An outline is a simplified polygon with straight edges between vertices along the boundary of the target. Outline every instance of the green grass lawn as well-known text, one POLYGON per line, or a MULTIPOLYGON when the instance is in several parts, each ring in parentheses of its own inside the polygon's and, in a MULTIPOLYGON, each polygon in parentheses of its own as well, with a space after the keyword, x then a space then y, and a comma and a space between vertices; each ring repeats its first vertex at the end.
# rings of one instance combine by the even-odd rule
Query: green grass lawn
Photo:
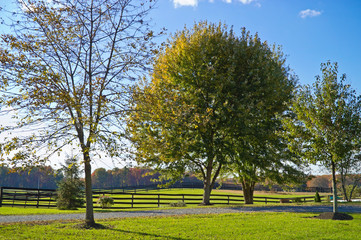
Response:
POLYGON ((161 217, 118 219, 97 221, 107 227, 107 229, 97 230, 86 230, 74 228, 80 222, 54 222, 43 224, 32 223, 22 224, 10 224, 0 225, 0 239, 275 239, 279 240, 284 239, 358 239, 361 234, 361 214, 351 214, 355 220, 347 221, 321 220, 311 218, 316 214, 300 213, 263 213, 218 214, 200 215, 169 217, 161 217))

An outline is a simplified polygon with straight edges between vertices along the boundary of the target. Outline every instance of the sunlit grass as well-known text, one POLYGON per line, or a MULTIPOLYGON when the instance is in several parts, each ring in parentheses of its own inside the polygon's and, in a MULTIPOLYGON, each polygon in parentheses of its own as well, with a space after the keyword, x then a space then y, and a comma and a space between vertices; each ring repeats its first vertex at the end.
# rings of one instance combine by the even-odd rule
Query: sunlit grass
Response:
POLYGON ((55 222, 39 225, 37 223, 31 224, 16 224, 0 225, 0 239, 275 239, 279 240, 288 239, 358 239, 361 234, 361 214, 351 214, 355 220, 347 221, 321 220, 311 218, 317 214, 301 213, 262 213, 253 213, 196 215, 172 217, 160 217, 119 219, 107 220, 99 220, 98 223, 103 224, 108 229, 96 230, 88 230, 78 229, 74 227, 78 222, 55 222))

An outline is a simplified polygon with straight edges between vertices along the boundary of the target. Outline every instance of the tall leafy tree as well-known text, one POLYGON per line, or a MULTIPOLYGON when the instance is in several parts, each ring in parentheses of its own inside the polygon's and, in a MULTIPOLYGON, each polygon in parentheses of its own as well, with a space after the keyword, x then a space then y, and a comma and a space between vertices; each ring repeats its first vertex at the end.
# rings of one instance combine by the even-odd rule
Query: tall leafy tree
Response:
POLYGON ((131 138, 134 144, 137 160, 142 163, 154 166, 160 171, 166 171, 161 176, 171 176, 173 180, 181 178, 186 170, 197 173, 204 183, 203 204, 210 204, 210 195, 213 187, 221 171, 231 160, 230 155, 234 154, 238 145, 233 143, 254 133, 258 124, 262 124, 257 115, 257 108, 279 108, 272 106, 273 102, 283 104, 284 92, 291 92, 294 84, 288 72, 288 68, 284 66, 284 60, 278 49, 273 49, 259 39, 258 35, 252 36, 244 29, 238 38, 232 30, 221 24, 210 24, 206 22, 196 23, 192 29, 185 29, 176 33, 168 42, 163 50, 155 59, 154 68, 150 82, 146 81, 135 90, 133 96, 135 111, 130 114, 128 124, 131 138))
POLYGON ((91 163, 98 153, 112 157, 120 157, 124 146, 122 141, 123 133, 122 128, 124 112, 128 110, 128 86, 147 66, 151 53, 153 33, 149 28, 147 14, 154 6, 154 1, 148 0, 20 0, 18 12, 11 16, 16 19, 10 23, 13 32, 0 36, 0 100, 3 114, 11 112, 16 120, 16 125, 3 126, 2 131, 10 132, 16 129, 23 134, 14 137, 7 137, 2 145, 3 158, 18 166, 45 162, 55 153, 60 151, 67 145, 78 147, 83 156, 85 173, 86 211, 86 224, 90 226, 94 224, 91 178, 91 163))
POLYGON ((299 90, 291 109, 290 117, 284 120, 286 128, 288 131, 289 146, 292 151, 301 156, 306 160, 313 163, 319 163, 331 170, 332 174, 333 202, 333 212, 337 213, 337 199, 336 172, 343 160, 351 156, 360 146, 359 140, 361 135, 360 117, 361 103, 355 92, 349 85, 345 83, 346 79, 345 74, 338 78, 338 67, 337 63, 326 62, 321 65, 322 76, 317 76, 316 81, 312 86, 306 85, 299 90))

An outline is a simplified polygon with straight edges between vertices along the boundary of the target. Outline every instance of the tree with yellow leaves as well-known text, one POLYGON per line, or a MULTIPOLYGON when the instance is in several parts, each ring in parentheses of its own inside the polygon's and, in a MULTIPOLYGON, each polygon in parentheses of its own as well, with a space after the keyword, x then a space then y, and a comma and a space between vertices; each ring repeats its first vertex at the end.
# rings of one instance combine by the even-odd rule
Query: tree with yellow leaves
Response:
POLYGON ((289 74, 289 70, 284 64, 284 59, 277 49, 270 48, 266 43, 261 41, 257 35, 253 36, 243 28, 240 38, 225 25, 200 22, 191 29, 185 29, 176 33, 155 59, 154 68, 150 81, 145 81, 134 90, 133 97, 134 111, 130 113, 128 120, 129 133, 134 145, 135 152, 138 162, 151 166, 164 173, 161 177, 170 178, 174 181, 182 177, 185 171, 197 173, 199 178, 204 181, 204 191, 202 204, 206 205, 210 204, 210 194, 217 179, 225 166, 238 162, 243 163, 248 160, 240 157, 245 154, 237 154, 242 150, 240 142, 250 141, 271 122, 267 120, 286 109, 286 102, 290 99, 294 84, 293 76, 289 74))
POLYGON ((86 213, 86 226, 94 226, 93 205, 91 179, 91 162, 95 160, 98 153, 112 157, 120 157, 124 146, 122 129, 124 112, 128 110, 127 99, 129 95, 129 86, 135 78, 147 68, 153 47, 152 40, 153 34, 148 25, 147 14, 154 6, 153 0, 46 0, 20 0, 18 11, 12 14, 13 22, 4 19, 12 28, 11 33, 0 36, 0 101, 3 114, 11 113, 16 120, 16 124, 2 126, 3 132, 22 131, 22 135, 6 137, 1 146, 2 159, 20 167, 46 162, 55 153, 59 152, 66 146, 78 147, 83 156, 85 175, 86 213))

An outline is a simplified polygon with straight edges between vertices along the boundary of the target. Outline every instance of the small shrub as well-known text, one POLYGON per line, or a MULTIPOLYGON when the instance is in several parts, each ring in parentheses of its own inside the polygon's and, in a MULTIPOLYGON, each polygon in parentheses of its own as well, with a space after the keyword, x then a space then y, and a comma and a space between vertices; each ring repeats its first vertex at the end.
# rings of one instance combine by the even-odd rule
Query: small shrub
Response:
POLYGON ((170 206, 173 207, 186 207, 187 206, 185 202, 181 201, 176 202, 170 203, 170 206))
POLYGON ((295 198, 293 201, 296 203, 302 203, 302 199, 300 198, 295 198))
POLYGON ((314 201, 317 202, 321 202, 321 199, 319 194, 318 191, 316 191, 314 201))
POLYGON ((114 203, 114 202, 113 198, 109 197, 110 196, 102 195, 104 196, 100 196, 97 202, 97 204, 99 204, 104 210, 104 208, 108 208, 112 206, 114 203))

